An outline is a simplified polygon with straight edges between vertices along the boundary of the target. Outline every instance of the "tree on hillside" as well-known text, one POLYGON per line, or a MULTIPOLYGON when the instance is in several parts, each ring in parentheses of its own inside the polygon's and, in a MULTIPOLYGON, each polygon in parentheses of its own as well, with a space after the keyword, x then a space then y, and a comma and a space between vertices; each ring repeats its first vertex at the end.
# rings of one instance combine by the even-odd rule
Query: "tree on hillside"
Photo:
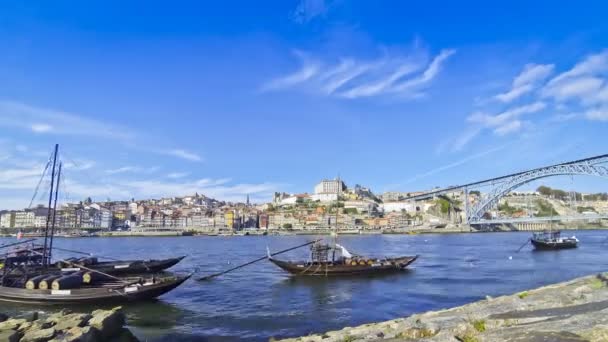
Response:
POLYGON ((551 196, 552 194, 552 190, 550 187, 544 186, 539 186, 536 191, 542 195, 545 196, 551 196))

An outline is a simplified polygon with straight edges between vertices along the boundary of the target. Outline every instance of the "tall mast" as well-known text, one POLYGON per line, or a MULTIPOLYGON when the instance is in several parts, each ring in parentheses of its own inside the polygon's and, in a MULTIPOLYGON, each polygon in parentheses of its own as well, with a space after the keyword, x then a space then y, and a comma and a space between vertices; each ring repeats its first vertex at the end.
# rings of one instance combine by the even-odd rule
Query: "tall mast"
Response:
POLYGON ((50 263, 50 262, 52 258, 53 244, 55 228, 56 218, 56 210, 58 197, 58 193, 60 185, 61 174, 62 168, 62 164, 60 161, 59 165, 57 177, 57 182, 55 186, 55 193, 53 209, 52 223, 51 228, 50 241, 47 264, 50 263))
POLYGON ((46 266, 48 265, 47 249, 48 237, 49 228, 49 224, 51 220, 51 208, 53 196, 55 173, 57 158, 59 145, 56 144, 54 149, 53 158, 53 163, 51 177, 51 182, 49 194, 48 206, 47 219, 45 229, 45 234, 43 252, 43 265, 46 266))

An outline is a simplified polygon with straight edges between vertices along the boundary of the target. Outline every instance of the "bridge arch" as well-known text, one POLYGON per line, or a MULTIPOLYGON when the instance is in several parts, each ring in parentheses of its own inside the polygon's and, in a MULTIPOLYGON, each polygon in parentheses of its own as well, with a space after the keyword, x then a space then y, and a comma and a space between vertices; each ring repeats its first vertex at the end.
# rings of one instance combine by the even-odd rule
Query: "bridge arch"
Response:
MULTIPOLYGON (((604 177, 608 177, 608 169, 607 167, 586 162, 581 163, 563 164, 532 170, 518 174, 501 182, 486 195, 482 197, 478 203, 468 208, 466 213, 468 223, 473 224, 482 220, 483 216, 487 211, 498 203, 500 199, 513 190, 521 186, 538 179, 556 176, 569 175, 590 175, 604 177)), ((468 202, 468 197, 464 200, 468 202)))

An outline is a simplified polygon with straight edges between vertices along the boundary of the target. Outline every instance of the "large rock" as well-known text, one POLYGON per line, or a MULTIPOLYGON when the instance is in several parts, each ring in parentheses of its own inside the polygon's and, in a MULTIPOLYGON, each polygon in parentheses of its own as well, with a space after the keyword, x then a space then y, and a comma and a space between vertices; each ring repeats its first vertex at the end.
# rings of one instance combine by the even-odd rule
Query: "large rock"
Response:
POLYGON ((7 342, 18 342, 20 338, 20 333, 16 331, 12 330, 6 330, 0 332, 0 341, 7 342))
POLYGON ((28 322, 24 319, 9 319, 2 322, 0 324, 0 331, 9 330, 15 330, 22 324, 28 322))
POLYGON ((19 342, 46 342, 51 340, 55 337, 56 333, 55 329, 51 327, 51 328, 39 330, 29 329, 22 338, 19 342))
POLYGON ((49 342, 98 342, 105 341, 105 339, 102 339, 101 334, 98 329, 88 326, 83 327, 75 327, 70 329, 66 332, 58 336, 49 342))
POLYGON ((66 331, 72 328, 77 327, 81 327, 85 326, 87 322, 91 319, 92 316, 88 314, 80 314, 74 313, 76 314, 70 314, 66 315, 59 321, 55 324, 54 328, 58 331, 66 331))
POLYGON ((0 313, 0 322, 3 322, 5 321, 10 317, 5 314, 1 313, 0 313))
POLYGON ((111 310, 97 310, 92 313, 92 317, 89 321, 89 326, 93 327, 99 330, 104 338, 108 339, 109 338, 116 336, 121 333, 126 322, 126 319, 121 307, 118 307, 111 310))

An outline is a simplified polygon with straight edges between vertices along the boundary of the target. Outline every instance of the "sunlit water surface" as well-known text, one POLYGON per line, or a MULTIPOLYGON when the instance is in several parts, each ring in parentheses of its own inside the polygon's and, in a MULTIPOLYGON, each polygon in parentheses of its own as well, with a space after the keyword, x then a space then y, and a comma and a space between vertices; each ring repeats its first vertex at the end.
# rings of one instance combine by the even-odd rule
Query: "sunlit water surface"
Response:
MULTIPOLYGON (((292 337, 405 316, 415 313, 460 305, 486 297, 511 293, 606 270, 608 244, 603 244, 608 234, 602 231, 574 231, 567 234, 575 234, 581 241, 579 249, 550 252, 533 252, 529 246, 516 254, 517 249, 529 238, 529 233, 507 233, 432 235, 392 235, 346 236, 340 238, 342 244, 358 254, 381 256, 421 255, 408 272, 376 277, 322 278, 292 278, 272 264, 264 261, 210 281, 202 282, 192 280, 156 301, 124 305, 129 317, 129 323, 138 336, 153 341, 183 341, 266 340, 270 337, 292 337)), ((165 258, 182 255, 189 256, 171 270, 184 273, 195 271, 200 275, 213 273, 265 255, 267 246, 276 251, 300 244, 313 238, 309 236, 274 236, 254 237, 237 237, 116 238, 57 238, 55 244, 59 247, 89 251, 101 255, 130 259, 165 258)), ((281 256, 287 259, 308 258, 308 249, 304 248, 281 256)), ((2 304, 0 311, 11 313, 24 311, 24 307, 2 304)), ((0 244, 16 239, 0 239, 0 244)), ((90 311, 94 307, 77 308, 90 311)), ((50 308, 33 308, 46 311, 50 308)), ((65 253, 56 257, 68 257, 65 253)))

